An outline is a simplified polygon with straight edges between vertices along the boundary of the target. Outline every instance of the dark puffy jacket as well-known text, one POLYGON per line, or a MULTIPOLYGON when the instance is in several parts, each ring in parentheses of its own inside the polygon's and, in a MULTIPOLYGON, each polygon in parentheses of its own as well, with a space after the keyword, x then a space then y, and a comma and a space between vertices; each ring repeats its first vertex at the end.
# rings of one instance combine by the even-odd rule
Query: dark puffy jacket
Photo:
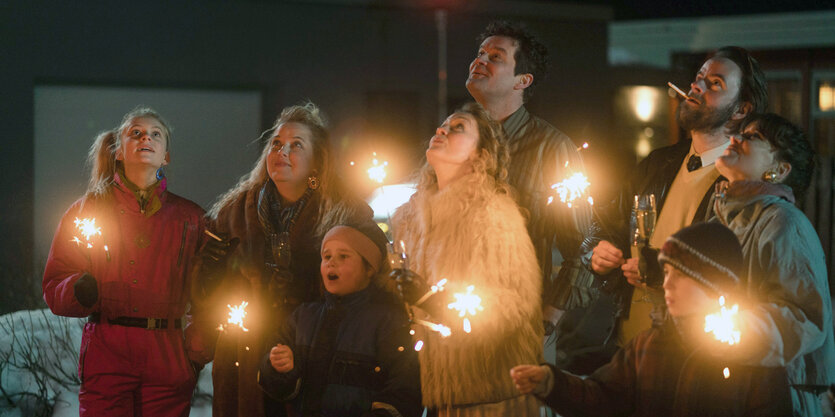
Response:
POLYGON ((410 338, 408 322, 404 309, 391 295, 372 286, 341 298, 327 293, 324 302, 306 303, 297 308, 281 330, 275 343, 287 345, 293 350, 294 369, 287 373, 279 373, 270 365, 268 352, 262 359, 258 377, 259 383, 266 394, 277 400, 290 402, 290 416, 314 415, 347 417, 354 416, 417 416, 421 414, 419 364, 410 338))

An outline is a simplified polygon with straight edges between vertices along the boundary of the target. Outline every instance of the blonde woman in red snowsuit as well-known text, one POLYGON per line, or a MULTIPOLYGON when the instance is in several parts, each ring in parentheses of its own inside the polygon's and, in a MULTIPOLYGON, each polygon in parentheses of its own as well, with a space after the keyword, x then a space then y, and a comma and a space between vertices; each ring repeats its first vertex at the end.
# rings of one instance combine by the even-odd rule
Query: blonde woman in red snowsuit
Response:
POLYGON ((202 363, 197 342, 187 327, 184 333, 186 305, 189 301, 188 269, 201 243, 203 210, 194 203, 167 191, 162 167, 168 163, 169 128, 157 113, 148 108, 138 108, 126 115, 118 128, 99 135, 90 151, 92 174, 87 193, 67 210, 55 234, 43 279, 44 299, 55 315, 90 318, 83 331, 78 369, 81 382, 79 397, 81 416, 187 416, 197 374, 191 362, 202 363), (76 219, 94 219, 101 232, 86 238, 75 223, 76 219))

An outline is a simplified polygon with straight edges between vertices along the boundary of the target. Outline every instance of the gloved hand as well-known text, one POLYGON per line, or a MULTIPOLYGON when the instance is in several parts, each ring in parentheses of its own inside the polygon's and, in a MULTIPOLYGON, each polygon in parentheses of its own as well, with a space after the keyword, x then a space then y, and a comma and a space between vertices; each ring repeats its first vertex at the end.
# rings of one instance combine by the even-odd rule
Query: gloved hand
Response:
POLYGON ((229 239, 221 235, 222 240, 220 241, 210 237, 199 251, 199 266, 195 271, 196 277, 193 278, 193 295, 200 298, 208 297, 214 290, 222 280, 226 271, 226 259, 235 249, 241 240, 237 237, 229 239))
POLYGON ((84 273, 73 285, 74 295, 78 302, 85 308, 90 308, 95 304, 98 299, 98 291, 96 279, 88 273, 84 273))
POLYGON ((400 296, 402 300, 409 304, 413 304, 419 300, 430 288, 422 277, 408 269, 393 269, 389 275, 389 277, 395 281, 400 296))
POLYGON ((230 239, 224 234, 214 234, 222 239, 218 240, 210 236, 200 250, 199 254, 205 264, 214 264, 223 263, 231 252, 233 252, 240 242, 240 239, 236 237, 230 239))

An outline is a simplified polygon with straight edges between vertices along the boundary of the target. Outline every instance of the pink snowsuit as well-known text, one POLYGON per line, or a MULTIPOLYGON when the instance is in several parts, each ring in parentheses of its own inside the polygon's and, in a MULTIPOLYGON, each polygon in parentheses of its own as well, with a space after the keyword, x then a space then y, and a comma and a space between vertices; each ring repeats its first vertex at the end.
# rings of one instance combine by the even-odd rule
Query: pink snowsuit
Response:
MULTIPOLYGON (((190 410, 190 401, 196 381, 196 374, 189 361, 205 363, 196 334, 186 326, 185 309, 190 297, 189 269, 203 239, 203 210, 196 204, 166 191, 164 178, 154 192, 158 200, 152 197, 143 213, 137 199, 116 174, 110 198, 79 200, 68 209, 56 231, 43 278, 44 300, 56 315, 75 317, 94 316, 84 327, 78 368, 81 385, 79 397, 81 416, 187 416, 190 410), (73 285, 86 272, 97 281, 98 299, 91 308, 84 308, 75 298, 73 285), (84 236, 74 223, 76 219, 94 218, 102 233, 89 238, 93 247, 88 248, 84 236), (135 324, 147 318, 168 320, 165 327, 153 329, 126 326, 125 322, 135 324), (82 244, 72 240, 77 236, 82 244)), ((157 321, 151 327, 161 327, 157 321)))

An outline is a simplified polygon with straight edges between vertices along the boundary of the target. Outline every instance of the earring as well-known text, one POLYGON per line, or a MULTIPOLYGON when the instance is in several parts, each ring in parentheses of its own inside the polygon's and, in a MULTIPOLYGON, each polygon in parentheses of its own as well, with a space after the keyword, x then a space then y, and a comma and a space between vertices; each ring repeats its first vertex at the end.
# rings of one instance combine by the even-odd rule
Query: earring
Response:
POLYGON ((763 175, 763 180, 770 183, 776 183, 777 181, 777 177, 778 175, 776 171, 772 170, 767 170, 763 175))
POLYGON ((158 181, 163 179, 164 177, 165 179, 165 174, 163 169, 161 166, 156 172, 156 178, 158 181))
POLYGON ((308 188, 312 189, 310 190, 315 190, 319 188, 320 186, 320 181, 318 177, 314 175, 308 177, 307 182, 308 188))

